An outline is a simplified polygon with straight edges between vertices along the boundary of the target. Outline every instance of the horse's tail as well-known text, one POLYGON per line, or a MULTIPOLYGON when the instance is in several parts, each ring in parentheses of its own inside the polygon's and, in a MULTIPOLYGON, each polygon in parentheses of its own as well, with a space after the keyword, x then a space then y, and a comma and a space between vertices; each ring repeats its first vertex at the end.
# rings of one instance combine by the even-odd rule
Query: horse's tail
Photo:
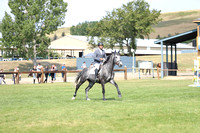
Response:
POLYGON ((75 83, 78 84, 79 80, 83 74, 87 71, 87 68, 85 68, 80 72, 79 72, 75 80, 75 83))
POLYGON ((80 72, 79 72, 75 80, 75 83, 78 84, 78 82, 81 76, 82 71, 80 72))

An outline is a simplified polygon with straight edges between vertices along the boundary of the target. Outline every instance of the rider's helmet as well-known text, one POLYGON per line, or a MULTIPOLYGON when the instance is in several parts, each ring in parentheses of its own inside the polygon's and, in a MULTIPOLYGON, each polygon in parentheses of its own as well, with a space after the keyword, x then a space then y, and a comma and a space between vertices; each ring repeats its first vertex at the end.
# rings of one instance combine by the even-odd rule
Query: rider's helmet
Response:
POLYGON ((104 45, 101 41, 100 43, 99 41, 98 46, 104 46, 104 45))

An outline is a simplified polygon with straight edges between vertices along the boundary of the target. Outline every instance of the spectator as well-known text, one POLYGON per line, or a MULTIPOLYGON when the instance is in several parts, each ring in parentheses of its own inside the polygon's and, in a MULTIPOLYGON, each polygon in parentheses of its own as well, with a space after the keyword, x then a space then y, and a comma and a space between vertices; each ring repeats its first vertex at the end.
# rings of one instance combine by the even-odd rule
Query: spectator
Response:
POLYGON ((0 74, 0 86, 2 83, 3 77, 2 79, 3 75, 4 74, 0 74))
MULTIPOLYGON (((49 73, 47 72, 45 72, 45 79, 44 84, 46 82, 47 83, 49 73)), ((48 66, 46 66, 44 71, 49 71, 49 70, 48 66)))
MULTIPOLYGON (((61 70, 65 71, 65 68, 67 71, 66 67, 64 62, 61 68, 61 70)), ((62 73, 62 78, 64 78, 64 73, 62 73)))
MULTIPOLYGON (((0 84, 1 86, 3 80, 4 84, 6 84, 5 79, 5 74, 0 74, 0 84)), ((1 69, 0 72, 3 72, 3 69, 1 69)))
MULTIPOLYGON (((13 77, 14 85, 16 80, 17 74, 17 73, 15 74, 13 74, 13 77)), ((17 67, 16 67, 14 68, 14 72, 16 72, 20 69, 17 67)))
MULTIPOLYGON (((38 66, 36 68, 37 69, 37 72, 41 72, 42 69, 43 69, 43 66, 39 63, 38 66)), ((37 79, 38 79, 38 83, 40 83, 40 80, 41 80, 40 78, 41 78, 41 75, 42 73, 37 73, 37 79), (40 79, 40 80, 39 80, 40 79)))
POLYGON ((159 74, 161 66, 161 63, 158 63, 157 66, 157 73, 158 81, 160 77, 159 74))
POLYGON ((50 70, 51 72, 50 76, 51 74, 51 83, 53 83, 54 75, 55 69, 55 65, 52 65, 50 70))
MULTIPOLYGON (((34 73, 32 74, 33 78, 33 84, 35 84, 36 77, 36 73, 34 73)), ((32 67, 32 72, 36 72, 37 70, 35 64, 33 68, 32 67)))
MULTIPOLYGON (((54 65, 55 72, 56 71, 58 70, 56 65, 54 65)), ((54 73, 54 80, 56 80, 56 73, 54 73)))
POLYGON ((87 68, 86 63, 85 61, 84 61, 81 67, 82 69, 87 68))

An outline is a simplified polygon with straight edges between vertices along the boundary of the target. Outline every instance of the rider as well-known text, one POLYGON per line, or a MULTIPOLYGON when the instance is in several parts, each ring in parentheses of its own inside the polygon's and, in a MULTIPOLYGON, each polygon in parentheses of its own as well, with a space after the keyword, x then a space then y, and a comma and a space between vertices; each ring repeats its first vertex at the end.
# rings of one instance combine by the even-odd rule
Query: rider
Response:
POLYGON ((98 44, 98 48, 95 50, 94 55, 94 59, 95 73, 95 80, 97 80, 98 74, 98 73, 100 66, 103 62, 104 61, 106 60, 106 54, 104 50, 103 51, 103 46, 104 46, 102 42, 99 42, 98 44))

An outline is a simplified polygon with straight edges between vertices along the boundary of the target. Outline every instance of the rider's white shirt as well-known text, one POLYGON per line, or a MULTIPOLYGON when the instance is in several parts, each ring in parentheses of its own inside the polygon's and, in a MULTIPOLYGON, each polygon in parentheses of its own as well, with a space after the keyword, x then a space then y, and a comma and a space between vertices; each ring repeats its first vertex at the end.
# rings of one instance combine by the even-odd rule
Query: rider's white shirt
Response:
POLYGON ((101 54, 102 56, 102 50, 99 48, 98 48, 101 54))

